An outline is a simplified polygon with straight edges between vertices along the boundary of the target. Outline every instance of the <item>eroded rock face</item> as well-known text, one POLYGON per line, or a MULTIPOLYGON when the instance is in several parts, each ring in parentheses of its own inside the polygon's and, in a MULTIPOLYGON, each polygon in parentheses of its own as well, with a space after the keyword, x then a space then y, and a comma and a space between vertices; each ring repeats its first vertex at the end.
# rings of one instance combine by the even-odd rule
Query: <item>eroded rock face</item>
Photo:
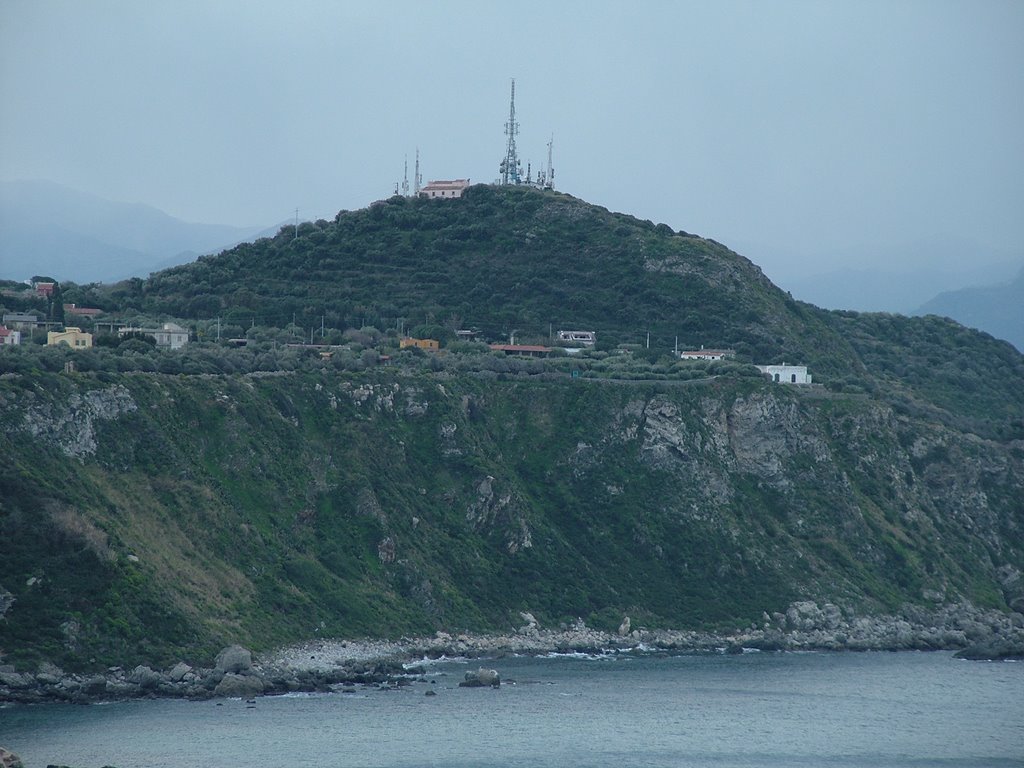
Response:
POLYGON ((127 388, 119 384, 103 389, 72 394, 64 404, 52 404, 30 409, 25 414, 23 429, 39 440, 55 445, 68 457, 79 458, 95 454, 97 449, 96 422, 116 419, 123 415, 137 410, 137 406, 127 388))

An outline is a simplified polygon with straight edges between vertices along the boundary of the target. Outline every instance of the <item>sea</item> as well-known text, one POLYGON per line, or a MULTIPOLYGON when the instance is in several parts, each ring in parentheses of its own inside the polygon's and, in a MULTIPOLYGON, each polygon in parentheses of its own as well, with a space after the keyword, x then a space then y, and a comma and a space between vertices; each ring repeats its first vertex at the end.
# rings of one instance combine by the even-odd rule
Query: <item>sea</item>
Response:
POLYGON ((556 768, 648 768, 692 766, 723 768, 839 767, 844 768, 955 768, 1024 766, 1024 663, 960 661, 948 653, 744 653, 739 655, 585 654, 475 660, 455 659, 430 662, 413 684, 398 689, 291 695, 217 701, 147 700, 86 705, 17 705, 0 708, 0 744, 19 754, 28 768, 59 764, 77 768, 248 767, 252 766, 406 768, 418 766, 556 768), (462 688, 457 683, 482 664, 501 673, 501 688, 462 688))

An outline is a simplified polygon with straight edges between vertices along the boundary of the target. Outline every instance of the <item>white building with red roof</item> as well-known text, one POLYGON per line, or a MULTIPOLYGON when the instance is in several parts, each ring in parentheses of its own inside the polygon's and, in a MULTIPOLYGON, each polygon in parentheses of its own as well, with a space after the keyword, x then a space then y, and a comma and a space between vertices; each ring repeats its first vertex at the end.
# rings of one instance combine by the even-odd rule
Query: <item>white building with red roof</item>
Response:
POLYGON ((0 346, 11 345, 19 345, 21 342, 21 332, 17 330, 12 330, 5 327, 7 326, 0 326, 0 346))
POLYGON ((420 191, 420 196, 428 198, 453 199, 460 197, 464 191, 470 184, 470 179, 456 179, 454 180, 437 180, 429 181, 420 191))

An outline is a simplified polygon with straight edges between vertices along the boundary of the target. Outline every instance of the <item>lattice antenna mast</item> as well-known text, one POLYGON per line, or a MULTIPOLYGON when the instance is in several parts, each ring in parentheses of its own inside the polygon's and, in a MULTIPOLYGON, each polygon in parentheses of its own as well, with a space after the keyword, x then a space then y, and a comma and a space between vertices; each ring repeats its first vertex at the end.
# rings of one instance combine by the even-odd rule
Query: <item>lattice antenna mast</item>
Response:
POLYGON ((553 189, 554 172, 552 162, 553 133, 547 145, 548 152, 547 155, 547 166, 543 185, 545 189, 553 189))
POLYGON ((403 181, 401 187, 401 192, 402 196, 407 197, 409 196, 408 164, 407 156, 406 154, 404 162, 404 172, 403 181))
POLYGON ((515 107, 514 103, 515 91, 515 80, 512 78, 509 119, 505 126, 505 133, 508 139, 505 159, 500 163, 501 184, 506 185, 513 184, 517 185, 521 183, 522 169, 517 154, 515 137, 519 131, 519 125, 515 117, 515 107))
POLYGON ((418 146, 416 149, 414 179, 414 189, 413 193, 415 197, 419 197, 422 180, 422 177, 420 172, 419 155, 418 146))

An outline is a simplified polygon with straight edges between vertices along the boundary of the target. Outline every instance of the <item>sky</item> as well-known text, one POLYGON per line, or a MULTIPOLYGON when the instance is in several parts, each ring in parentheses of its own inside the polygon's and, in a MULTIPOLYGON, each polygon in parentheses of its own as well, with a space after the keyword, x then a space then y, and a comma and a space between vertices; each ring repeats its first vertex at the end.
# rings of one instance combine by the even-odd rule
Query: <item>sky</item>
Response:
MULTIPOLYGON (((541 167, 552 137, 556 188, 599 205, 721 241, 756 261, 772 276, 921 256, 920 243, 968 243, 1024 261, 1024 3, 1019 0, 724 0, 720 2, 565 0, 554 2, 274 0, 0 0, 0 179, 47 179, 112 200, 147 203, 186 221, 253 226, 322 218, 388 197, 419 149, 423 180, 457 178, 492 183, 504 155, 511 80, 515 78, 519 157, 541 167)), ((940 258, 961 258, 956 247, 940 258)))

